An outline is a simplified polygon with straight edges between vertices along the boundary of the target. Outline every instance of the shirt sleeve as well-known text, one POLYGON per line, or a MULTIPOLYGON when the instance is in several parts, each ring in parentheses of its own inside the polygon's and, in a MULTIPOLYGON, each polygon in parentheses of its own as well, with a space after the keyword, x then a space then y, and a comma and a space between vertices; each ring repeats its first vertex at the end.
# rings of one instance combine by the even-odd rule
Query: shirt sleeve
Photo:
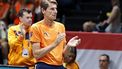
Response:
POLYGON ((8 42, 11 48, 12 47, 19 46, 23 43, 22 42, 18 40, 18 37, 16 33, 16 29, 15 31, 14 28, 10 27, 8 30, 8 42))
POLYGON ((38 27, 32 25, 30 29, 30 35, 31 33, 30 41, 33 42, 41 42, 41 36, 40 32, 42 31, 39 31, 38 27))
MULTIPOLYGON (((62 26, 61 30, 62 28, 62 33, 65 33, 66 36, 66 34, 65 28, 63 24, 62 24, 61 28, 62 26)), ((66 41, 67 43, 66 38, 66 37, 64 39, 64 46, 66 46, 66 41)))

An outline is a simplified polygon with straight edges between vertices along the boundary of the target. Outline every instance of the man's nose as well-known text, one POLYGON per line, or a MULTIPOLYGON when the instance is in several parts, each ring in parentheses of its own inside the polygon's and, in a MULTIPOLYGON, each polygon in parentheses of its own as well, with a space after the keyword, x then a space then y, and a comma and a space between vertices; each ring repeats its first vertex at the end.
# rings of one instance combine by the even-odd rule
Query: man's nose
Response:
POLYGON ((57 9, 55 9, 54 12, 57 13, 57 9))

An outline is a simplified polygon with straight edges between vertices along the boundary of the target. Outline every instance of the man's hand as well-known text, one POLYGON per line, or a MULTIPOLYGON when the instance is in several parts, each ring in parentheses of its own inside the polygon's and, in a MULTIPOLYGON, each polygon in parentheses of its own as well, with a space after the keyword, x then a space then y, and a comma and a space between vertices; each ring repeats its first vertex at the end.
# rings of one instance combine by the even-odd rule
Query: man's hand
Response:
POLYGON ((57 39, 56 37, 55 44, 58 45, 65 37, 65 33, 62 33, 58 34, 57 39))
POLYGON ((74 47, 75 47, 80 44, 81 41, 82 40, 77 37, 79 36, 74 36, 76 37, 71 38, 67 44, 67 46, 74 47))
POLYGON ((19 34, 18 36, 18 40, 21 41, 23 41, 24 37, 23 35, 19 34))

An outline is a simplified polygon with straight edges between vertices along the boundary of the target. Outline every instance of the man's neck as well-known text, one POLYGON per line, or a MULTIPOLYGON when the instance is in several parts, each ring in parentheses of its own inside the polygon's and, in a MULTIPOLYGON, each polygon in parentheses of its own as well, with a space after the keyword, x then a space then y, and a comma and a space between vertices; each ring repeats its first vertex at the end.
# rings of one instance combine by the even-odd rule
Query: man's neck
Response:
POLYGON ((102 69, 110 69, 107 67, 105 68, 99 68, 102 69))
POLYGON ((44 20, 44 24, 47 26, 52 27, 54 23, 53 20, 45 19, 44 20))
POLYGON ((23 23, 19 24, 22 26, 20 27, 26 31, 28 31, 29 27, 25 26, 23 23))

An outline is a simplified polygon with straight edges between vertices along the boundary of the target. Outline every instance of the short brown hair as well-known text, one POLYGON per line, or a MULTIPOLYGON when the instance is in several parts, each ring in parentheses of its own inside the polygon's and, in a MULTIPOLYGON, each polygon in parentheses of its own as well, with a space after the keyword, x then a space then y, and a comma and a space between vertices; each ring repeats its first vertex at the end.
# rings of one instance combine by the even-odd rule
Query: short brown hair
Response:
POLYGON ((18 17, 22 17, 24 12, 31 13, 32 13, 32 11, 26 8, 22 8, 24 9, 21 9, 17 15, 18 17))
POLYGON ((106 56, 108 62, 110 62, 110 58, 108 54, 102 54, 99 56, 106 56))
POLYGON ((42 9, 46 10, 49 6, 49 3, 52 3, 57 5, 57 1, 55 0, 42 0, 41 3, 41 5, 40 5, 42 9))

